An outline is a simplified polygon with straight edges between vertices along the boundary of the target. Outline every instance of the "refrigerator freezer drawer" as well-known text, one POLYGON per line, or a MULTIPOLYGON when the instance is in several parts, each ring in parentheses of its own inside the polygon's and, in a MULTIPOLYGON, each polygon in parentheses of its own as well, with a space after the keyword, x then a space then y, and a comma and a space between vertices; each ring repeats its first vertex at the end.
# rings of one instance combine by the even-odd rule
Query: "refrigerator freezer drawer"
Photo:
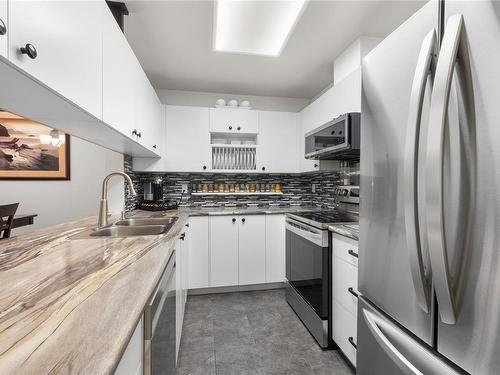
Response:
POLYGON ((334 312, 334 339, 336 343, 352 364, 356 367, 356 355, 357 335, 357 323, 356 316, 347 311, 343 306, 336 302, 335 301, 334 312))
POLYGON ((361 375, 403 375, 414 374, 437 375, 461 375, 465 373, 449 364, 435 353, 433 349, 423 344, 410 333, 400 327, 379 312, 361 297, 358 304, 358 334, 357 373, 361 375))
POLYGON ((352 314, 357 314, 357 310, 358 298, 355 296, 358 294, 357 287, 357 281, 358 271, 356 267, 340 258, 335 257, 334 262, 334 300, 348 310, 352 314))

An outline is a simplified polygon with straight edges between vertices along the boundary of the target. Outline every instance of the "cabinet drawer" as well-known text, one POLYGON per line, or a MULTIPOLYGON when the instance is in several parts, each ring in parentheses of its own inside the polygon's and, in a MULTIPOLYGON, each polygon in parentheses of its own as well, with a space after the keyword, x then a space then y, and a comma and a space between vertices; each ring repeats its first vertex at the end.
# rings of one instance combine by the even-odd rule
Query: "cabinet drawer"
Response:
POLYGON ((356 363, 356 349, 350 341, 350 338, 356 346, 357 342, 357 321, 356 316, 347 311, 343 306, 336 302, 335 303, 334 312, 335 310, 334 321, 334 339, 336 343, 355 367, 356 363))
POLYGON ((334 248, 335 256, 342 259, 358 268, 358 257, 355 255, 358 255, 358 245, 357 241, 341 236, 337 235, 333 235, 333 244, 334 248))
POLYGON ((353 293, 357 293, 357 275, 358 271, 355 266, 338 257, 335 257, 334 264, 334 300, 339 303, 344 307, 352 314, 356 314, 358 299, 353 293), (352 293, 348 290, 352 287, 352 293))

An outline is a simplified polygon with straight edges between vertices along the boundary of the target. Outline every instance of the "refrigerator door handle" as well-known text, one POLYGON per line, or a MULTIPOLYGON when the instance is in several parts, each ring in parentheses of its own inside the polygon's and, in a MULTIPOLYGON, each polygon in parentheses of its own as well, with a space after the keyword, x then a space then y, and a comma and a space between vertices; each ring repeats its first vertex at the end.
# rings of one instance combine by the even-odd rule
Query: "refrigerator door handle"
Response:
MULTIPOLYGON (((435 80, 431 99, 426 161, 426 198, 427 228, 430 258, 434 284, 442 322, 449 324, 456 324, 459 308, 459 302, 455 292, 450 272, 448 251, 444 224, 443 186, 444 182, 444 141, 449 101, 453 75, 457 59, 460 61, 460 76, 463 80, 464 94, 464 110, 471 124, 475 123, 474 102, 474 96, 472 84, 472 71, 463 17, 460 13, 449 18, 446 27, 436 68, 435 80)), ((450 160, 455 163, 460 160, 450 160)))
POLYGON ((411 91, 407 130, 405 142, 404 159, 404 206, 406 237, 412 279, 418 305, 427 313, 430 311, 431 282, 426 278, 422 248, 423 244, 419 234, 418 195, 417 189, 418 179, 418 162, 420 127, 424 97, 429 75, 432 74, 432 64, 436 46, 437 38, 435 29, 432 29, 423 40, 417 62, 411 91))
MULTIPOLYGON (((373 337, 379 345, 389 357, 401 370, 405 375, 459 375, 461 373, 452 368, 435 355, 427 348, 415 340, 409 335, 383 318, 368 310, 362 308, 363 317, 373 337)), ((363 343, 359 343, 359 346, 363 343)))

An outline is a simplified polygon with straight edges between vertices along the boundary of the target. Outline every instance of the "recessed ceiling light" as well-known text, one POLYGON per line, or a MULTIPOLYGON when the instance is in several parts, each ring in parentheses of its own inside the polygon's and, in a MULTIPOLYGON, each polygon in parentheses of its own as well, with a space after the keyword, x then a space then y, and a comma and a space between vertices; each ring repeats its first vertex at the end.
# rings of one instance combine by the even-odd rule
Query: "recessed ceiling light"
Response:
POLYGON ((252 54, 272 56, 279 56, 292 30, 305 7, 306 0, 272 0, 268 1, 256 0, 219 0, 215 2, 214 39, 214 50, 219 51, 246 54, 252 54))

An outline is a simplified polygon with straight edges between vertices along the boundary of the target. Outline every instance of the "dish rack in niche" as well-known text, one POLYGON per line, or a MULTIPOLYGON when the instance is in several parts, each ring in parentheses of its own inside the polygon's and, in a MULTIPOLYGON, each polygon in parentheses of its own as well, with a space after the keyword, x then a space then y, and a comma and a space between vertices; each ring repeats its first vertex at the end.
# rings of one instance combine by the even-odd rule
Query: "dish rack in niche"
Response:
POLYGON ((217 170, 256 170, 256 147, 254 146, 216 145, 218 146, 212 145, 212 169, 217 170))

